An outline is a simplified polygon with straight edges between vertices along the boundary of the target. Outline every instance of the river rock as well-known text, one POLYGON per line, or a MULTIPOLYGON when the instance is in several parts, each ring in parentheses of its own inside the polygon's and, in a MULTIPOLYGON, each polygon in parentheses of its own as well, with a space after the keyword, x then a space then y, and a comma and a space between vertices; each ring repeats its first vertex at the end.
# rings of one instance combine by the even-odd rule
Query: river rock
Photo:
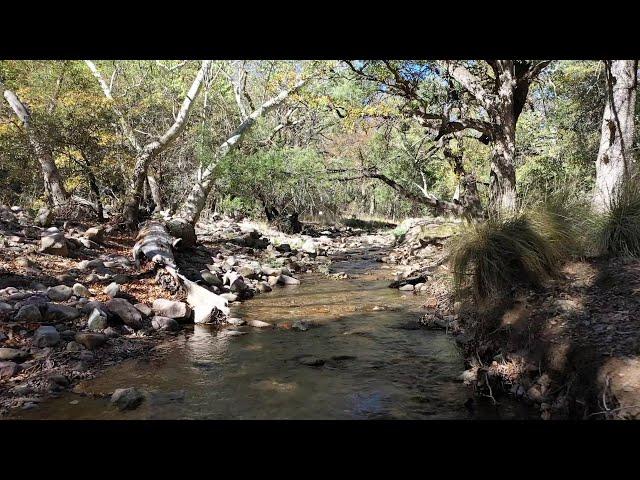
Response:
POLYGON ((147 305, 143 303, 138 303, 133 306, 141 313, 141 314, 147 317, 151 316, 153 312, 151 308, 147 305))
POLYGON ((126 388, 124 389, 119 389, 115 390, 111 397, 111 403, 120 410, 132 410, 138 407, 144 400, 144 394, 135 388, 126 388))
POLYGON ((89 317, 87 323, 89 330, 95 331, 100 330, 104 330, 107 326, 107 314, 96 308, 94 308, 89 317))
POLYGON ((14 320, 18 322, 42 322, 42 316, 40 310, 38 306, 34 304, 29 304, 21 307, 16 315, 15 314, 14 320))
POLYGON ((286 275, 280 275, 278 279, 278 283, 285 285, 299 285, 300 281, 297 279, 293 277, 286 275))
POLYGON ((227 323, 236 326, 241 326, 246 324, 248 322, 240 318, 232 317, 227 319, 227 323))
POLYGON ((51 300, 56 301, 67 301, 73 294, 73 289, 65 285, 59 285, 54 287, 50 287, 47 291, 47 295, 51 300))
POLYGON ((212 285, 218 287, 222 287, 223 283, 221 279, 215 274, 208 270, 201 270, 200 274, 202 278, 207 284, 212 285))
POLYGON ((81 311, 71 306, 51 303, 47 303, 45 312, 44 313, 44 321, 50 322, 69 321, 73 320, 81 316, 81 311))
POLYGON ((79 297, 90 297, 91 295, 90 291, 83 285, 79 283, 75 283, 72 288, 73 292, 73 294, 79 297))
POLYGON ((411 284, 407 284, 400 287, 399 288, 400 291, 414 291, 414 285, 411 284))
POLYGON ((152 309, 158 316, 176 319, 188 319, 191 314, 191 309, 186 303, 178 301, 174 301, 167 299, 156 299, 153 303, 152 309))
POLYGON ((54 346, 60 342, 60 335, 58 331, 52 326, 40 326, 36 331, 33 338, 32 344, 38 347, 42 348, 47 347, 54 346))
POLYGON ((96 333, 79 332, 75 336, 75 341, 90 350, 96 349, 102 345, 107 341, 107 336, 102 334, 96 333))
POLYGON ((123 322, 124 324, 136 329, 140 328, 142 325, 142 318, 140 312, 126 300, 121 298, 114 298, 105 303, 106 308, 123 322))
POLYGON ((307 331, 310 327, 311 329, 311 324, 308 322, 304 320, 295 320, 292 325, 292 329, 300 331, 307 331))
POLYGON ((95 259, 91 260, 84 260, 80 262, 77 264, 77 268, 82 271, 88 270, 91 269, 102 269, 106 268, 102 260, 98 259, 95 259))
POLYGON ((24 360, 30 356, 27 352, 18 349, 12 348, 2 347, 0 350, 0 361, 20 361, 24 360))
POLYGON ((13 311, 13 306, 9 304, 4 302, 0 302, 0 315, 5 314, 7 314, 13 311))
POLYGON ((92 227, 88 229, 84 232, 84 236, 88 239, 99 244, 103 243, 104 239, 104 234, 105 232, 103 228, 98 226, 99 227, 92 227))
POLYGON ((248 325, 255 328, 269 328, 273 327, 273 325, 269 323, 263 321, 257 320, 249 320, 248 319, 247 324, 248 325))
POLYGON ((256 286, 257 291, 261 293, 267 293, 272 291, 272 288, 267 282, 261 281, 256 286))
POLYGON ((301 248, 302 251, 306 253, 312 254, 316 254, 317 252, 317 247, 315 243, 311 239, 307 239, 303 244, 301 248))
POLYGON ((272 287, 278 284, 279 283, 280 275, 272 275, 274 276, 269 276, 267 280, 267 284, 272 287))
POLYGON ((82 350, 83 346, 79 343, 75 341, 69 341, 66 346, 66 350, 69 352, 78 352, 82 350))
POLYGON ((21 368, 17 363, 10 361, 0 361, 0 380, 8 379, 16 375, 20 372, 21 368))
POLYGON ((178 323, 175 319, 167 317, 159 316, 154 316, 151 323, 153 328, 157 330, 175 331, 179 329, 180 327, 178 323))
POLYGON ((325 364, 325 360, 312 356, 306 356, 301 358, 300 357, 299 362, 304 365, 316 367, 321 366, 325 364))
POLYGON ((50 227, 54 217, 53 212, 49 209, 43 206, 38 212, 34 220, 34 224, 45 228, 50 227))
POLYGON ((58 231, 50 232, 47 231, 42 233, 39 251, 43 253, 61 256, 64 257, 68 257, 69 253, 68 244, 64 236, 64 234, 58 231))
POLYGON ((117 282, 113 282, 103 289, 103 293, 113 299, 114 298, 119 294, 120 290, 120 286, 117 282))

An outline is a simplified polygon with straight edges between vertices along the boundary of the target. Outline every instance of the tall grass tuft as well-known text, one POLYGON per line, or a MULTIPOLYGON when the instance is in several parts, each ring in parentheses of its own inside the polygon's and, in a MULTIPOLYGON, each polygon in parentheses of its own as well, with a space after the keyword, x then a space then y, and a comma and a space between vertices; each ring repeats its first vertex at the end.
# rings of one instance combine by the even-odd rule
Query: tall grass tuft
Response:
POLYGON ((640 256, 640 185, 638 176, 634 176, 620 185, 613 193, 607 210, 597 218, 597 247, 600 253, 613 256, 640 256))
POLYGON ((555 245, 537 231, 536 225, 527 215, 519 214, 508 218, 492 218, 483 223, 470 224, 451 244, 451 257, 455 287, 458 292, 470 292, 477 301, 483 301, 492 298, 498 298, 518 284, 538 286, 557 273, 562 253, 555 245))

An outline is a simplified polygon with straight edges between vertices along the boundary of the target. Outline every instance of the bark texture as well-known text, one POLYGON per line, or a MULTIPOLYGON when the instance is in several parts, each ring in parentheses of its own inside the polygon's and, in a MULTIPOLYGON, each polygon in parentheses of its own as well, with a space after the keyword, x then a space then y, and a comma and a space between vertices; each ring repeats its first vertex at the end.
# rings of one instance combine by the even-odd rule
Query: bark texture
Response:
POLYGON ((634 139, 635 124, 634 119, 636 99, 638 60, 606 60, 605 65, 607 88, 607 98, 602 122, 600 146, 596 163, 596 182, 593 202, 594 208, 598 211, 606 211, 610 206, 612 195, 619 184, 633 175, 636 170, 634 156, 632 150, 634 139))

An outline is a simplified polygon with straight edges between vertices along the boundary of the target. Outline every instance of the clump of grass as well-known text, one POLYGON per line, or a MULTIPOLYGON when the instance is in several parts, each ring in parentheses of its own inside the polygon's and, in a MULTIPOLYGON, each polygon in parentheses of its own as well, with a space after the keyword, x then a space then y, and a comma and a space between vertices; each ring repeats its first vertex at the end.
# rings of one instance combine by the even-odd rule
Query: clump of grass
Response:
POLYGON ((561 255, 557 248, 537 231, 533 222, 524 213, 507 218, 492 218, 482 223, 469 224, 451 244, 451 258, 455 287, 458 292, 469 291, 477 301, 500 297, 518 284, 526 284, 538 286, 557 272, 561 255))
POLYGON ((599 252, 606 255, 619 256, 631 256, 636 257, 640 256, 640 182, 638 177, 632 177, 615 189, 612 195, 608 209, 597 218, 597 230, 596 241, 599 252))

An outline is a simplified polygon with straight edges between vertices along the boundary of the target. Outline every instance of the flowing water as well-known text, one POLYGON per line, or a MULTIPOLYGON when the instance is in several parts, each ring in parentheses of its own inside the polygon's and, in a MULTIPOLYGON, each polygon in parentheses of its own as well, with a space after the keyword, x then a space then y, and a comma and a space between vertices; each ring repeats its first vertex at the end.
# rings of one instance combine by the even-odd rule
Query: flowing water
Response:
POLYGON ((166 353, 158 359, 129 361, 111 368, 97 378, 81 385, 87 393, 107 394, 118 388, 137 387, 147 392, 147 400, 136 410, 120 412, 109 405, 109 399, 68 393, 44 403, 37 409, 18 412, 13 418, 66 419, 459 419, 522 418, 527 415, 518 404, 501 402, 495 407, 490 400, 477 402, 472 412, 464 404, 473 394, 457 379, 463 368, 463 361, 452 338, 444 333, 415 328, 424 298, 388 288, 388 281, 366 273, 377 267, 372 256, 365 254, 357 259, 333 264, 333 270, 356 274, 356 278, 336 280, 313 274, 301 276, 302 285, 279 288, 266 295, 259 295, 234 309, 233 316, 270 322, 279 328, 259 329, 245 326, 232 328, 247 334, 231 336, 228 331, 197 325, 164 346, 166 353), (316 325, 305 332, 287 328, 297 319, 310 321, 316 325))

